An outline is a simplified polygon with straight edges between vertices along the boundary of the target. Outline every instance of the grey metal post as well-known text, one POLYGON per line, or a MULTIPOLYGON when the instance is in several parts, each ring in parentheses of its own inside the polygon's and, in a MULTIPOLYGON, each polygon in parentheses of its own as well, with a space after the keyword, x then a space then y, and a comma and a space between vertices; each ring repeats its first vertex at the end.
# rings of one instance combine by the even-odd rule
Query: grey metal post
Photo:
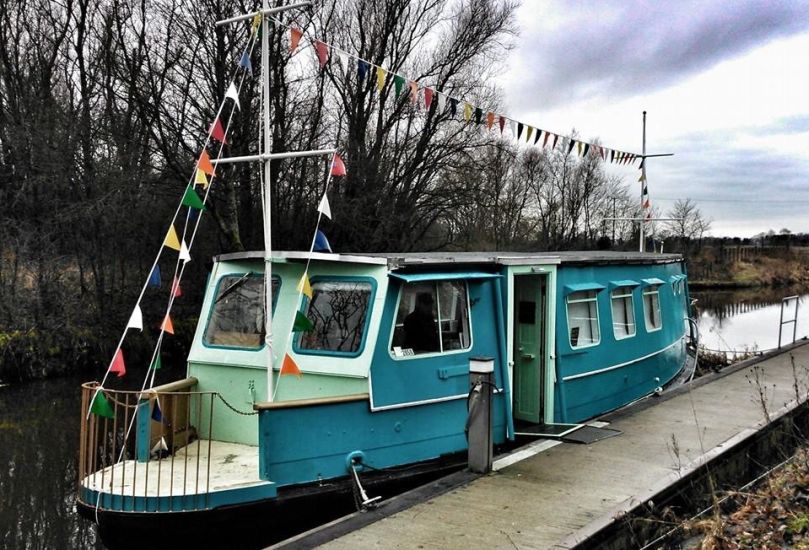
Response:
POLYGON ((468 436, 468 467, 472 472, 481 473, 491 472, 493 459, 492 422, 492 393, 494 373, 494 359, 490 357, 474 357, 469 359, 470 373, 470 394, 467 424, 468 436))

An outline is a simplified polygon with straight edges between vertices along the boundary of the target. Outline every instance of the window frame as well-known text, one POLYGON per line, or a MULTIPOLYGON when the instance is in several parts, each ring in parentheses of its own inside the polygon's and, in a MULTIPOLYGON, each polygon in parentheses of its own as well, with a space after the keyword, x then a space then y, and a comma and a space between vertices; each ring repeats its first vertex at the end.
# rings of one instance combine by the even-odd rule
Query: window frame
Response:
MULTIPOLYGON (((310 284, 313 290, 317 283, 339 282, 356 283, 368 283, 370 287, 370 292, 363 322, 364 327, 360 344, 356 351, 348 352, 318 349, 307 349, 300 346, 303 333, 294 333, 291 338, 293 351, 298 355, 304 355, 325 356, 337 358, 354 358, 359 356, 364 352, 370 329, 370 322, 377 289, 376 279, 365 276, 351 276, 324 275, 320 276, 313 276, 310 280, 310 284)), ((306 295, 301 294, 301 301, 298 305, 298 310, 306 317, 310 300, 306 295)))
POLYGON ((565 303, 568 343, 569 347, 573 350, 576 351, 597 346, 601 343, 602 337, 598 299, 599 294, 602 289, 579 290, 568 293, 565 299, 565 303), (571 339, 570 303, 585 303, 587 302, 595 302, 595 324, 598 329, 598 340, 594 342, 574 346, 571 339), (590 293, 594 293, 592 298, 571 300, 571 296, 584 293, 590 293))
POLYGON ((470 351, 474 348, 473 327, 469 289, 469 283, 471 279, 435 279, 433 280, 413 282, 402 281, 397 292, 396 306, 393 313, 389 339, 387 347, 387 351, 390 357, 395 361, 407 361, 417 359, 431 358, 466 353, 470 351), (393 351, 393 343, 397 322, 397 318, 402 297, 406 284, 430 283, 434 287, 436 294, 436 311, 438 315, 437 321, 439 342, 441 350, 436 352, 398 356, 393 351), (469 338, 469 346, 465 348, 448 350, 443 350, 443 338, 441 329, 440 304, 440 296, 438 292, 437 285, 442 282, 454 282, 463 283, 465 289, 466 307, 466 314, 468 322, 469 338))
MULTIPOLYGON (((261 339, 261 344, 255 347, 215 344, 209 342, 208 337, 208 332, 219 293, 220 288, 226 278, 234 278, 239 279, 245 276, 249 278, 261 278, 263 282, 265 277, 264 273, 249 271, 244 272, 235 272, 223 274, 218 278, 214 291, 211 305, 208 309, 205 327, 201 337, 202 344, 205 348, 218 349, 223 349, 254 352, 262 350, 266 345, 266 339, 261 339)), ((274 273, 270 278, 274 281, 278 280, 278 290, 273 295, 272 302, 273 315, 275 312, 283 282, 282 277, 274 273)), ((263 299, 260 307, 264 308, 263 299)), ((265 325, 266 323, 266 311, 265 313, 265 325)))
POLYGON ((651 284, 642 289, 642 297, 645 329, 648 334, 662 330, 663 325, 662 310, 660 300, 660 291, 661 283, 651 284), (659 325, 656 327, 650 327, 649 322, 650 317, 648 315, 646 295, 651 296, 656 296, 656 301, 657 317, 659 321, 659 325))
MULTIPOLYGON (((634 287, 628 286, 620 286, 611 290, 610 295, 610 311, 612 319, 613 333, 615 340, 624 340, 632 338, 637 335, 637 322, 634 307, 634 287), (616 331, 616 321, 614 313, 613 305, 616 298, 624 299, 629 296, 629 306, 628 310, 632 313, 632 321, 633 333, 619 336, 616 331), (623 294, 617 295, 615 293, 622 290, 626 291, 623 294)), ((624 302, 624 307, 626 310, 626 305, 624 302)))

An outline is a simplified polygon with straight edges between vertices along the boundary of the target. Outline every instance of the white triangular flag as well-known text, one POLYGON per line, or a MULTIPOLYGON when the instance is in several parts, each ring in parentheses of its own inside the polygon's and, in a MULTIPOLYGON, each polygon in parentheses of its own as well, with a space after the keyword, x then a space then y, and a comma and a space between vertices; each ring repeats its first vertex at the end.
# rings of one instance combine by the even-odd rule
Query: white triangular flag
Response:
POLYGON ((324 191, 324 194, 317 210, 330 219, 331 219, 331 215, 330 206, 328 200, 327 195, 324 191))
POLYGON ((142 312, 138 304, 136 304, 128 323, 126 328, 132 328, 137 329, 142 331, 143 327, 142 312))
POLYGON ((181 247, 179 253, 179 259, 186 263, 191 261, 191 257, 188 249, 184 241, 181 242, 181 247))
POLYGON ((238 96, 238 92, 235 86, 234 82, 231 82, 229 86, 225 95, 226 98, 232 98, 235 103, 238 109, 240 110, 240 104, 238 96))
POLYGON ((438 111, 439 114, 444 112, 445 111, 446 103, 446 96, 444 93, 440 93, 436 92, 437 97, 438 111))
POLYGON ((338 57, 338 59, 342 66, 344 72, 345 71, 349 69, 349 57, 347 53, 339 50, 337 51, 338 57))
POLYGON ((517 122, 513 120, 509 120, 509 129, 512 135, 512 137, 516 138, 517 132, 517 122))
POLYGON ((157 453, 161 451, 167 451, 168 447, 165 440, 163 436, 161 436, 160 440, 155 444, 151 450, 152 453, 157 453))

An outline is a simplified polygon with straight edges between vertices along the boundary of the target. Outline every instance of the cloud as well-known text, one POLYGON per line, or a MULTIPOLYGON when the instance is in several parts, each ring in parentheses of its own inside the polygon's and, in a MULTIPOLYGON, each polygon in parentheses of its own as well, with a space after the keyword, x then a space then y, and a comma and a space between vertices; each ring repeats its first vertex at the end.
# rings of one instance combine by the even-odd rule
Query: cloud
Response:
POLYGON ((732 2, 702 1, 652 1, 604 0, 597 3, 586 1, 554 3, 540 8, 534 1, 526 1, 519 14, 522 33, 514 58, 508 91, 514 108, 523 109, 536 102, 536 91, 541 89, 545 108, 561 103, 602 96, 611 99, 649 93, 736 56, 761 44, 809 29, 809 3, 783 0, 736 0, 732 2))

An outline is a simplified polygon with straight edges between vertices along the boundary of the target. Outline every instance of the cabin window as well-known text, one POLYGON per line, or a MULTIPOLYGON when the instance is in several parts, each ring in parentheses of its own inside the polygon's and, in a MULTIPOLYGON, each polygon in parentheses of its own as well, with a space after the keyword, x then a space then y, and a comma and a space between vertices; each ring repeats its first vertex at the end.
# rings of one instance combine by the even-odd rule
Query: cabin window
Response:
POLYGON ((636 327, 634 313, 632 287, 624 286, 613 290, 611 294, 611 304, 614 335, 617 340, 628 338, 636 335, 636 327))
POLYGON ((644 314, 646 330, 649 332, 659 330, 662 326, 659 297, 659 286, 655 285, 645 288, 643 292, 644 314))
POLYGON ((400 296, 391 348, 394 356, 400 357, 434 353, 440 353, 469 349, 471 345, 469 322, 468 296, 466 283, 461 281, 439 281, 404 284, 400 296))
POLYGON ((573 292, 567 296, 567 313, 570 343, 571 348, 581 348, 596 345, 600 342, 600 334, 598 314, 597 294, 595 290, 573 292))
MULTIPOLYGON (((223 347, 257 349, 263 347, 265 322, 264 309, 264 276, 248 273, 243 275, 230 275, 222 277, 217 284, 216 296, 203 340, 206 345, 223 347)), ((280 277, 272 276, 273 309, 276 305, 281 283, 280 277)))
POLYGON ((339 354, 358 354, 363 344, 373 287, 371 282, 344 280, 321 280, 312 282, 312 299, 308 301, 305 314, 315 327, 312 331, 302 333, 295 351, 304 352, 339 354))

